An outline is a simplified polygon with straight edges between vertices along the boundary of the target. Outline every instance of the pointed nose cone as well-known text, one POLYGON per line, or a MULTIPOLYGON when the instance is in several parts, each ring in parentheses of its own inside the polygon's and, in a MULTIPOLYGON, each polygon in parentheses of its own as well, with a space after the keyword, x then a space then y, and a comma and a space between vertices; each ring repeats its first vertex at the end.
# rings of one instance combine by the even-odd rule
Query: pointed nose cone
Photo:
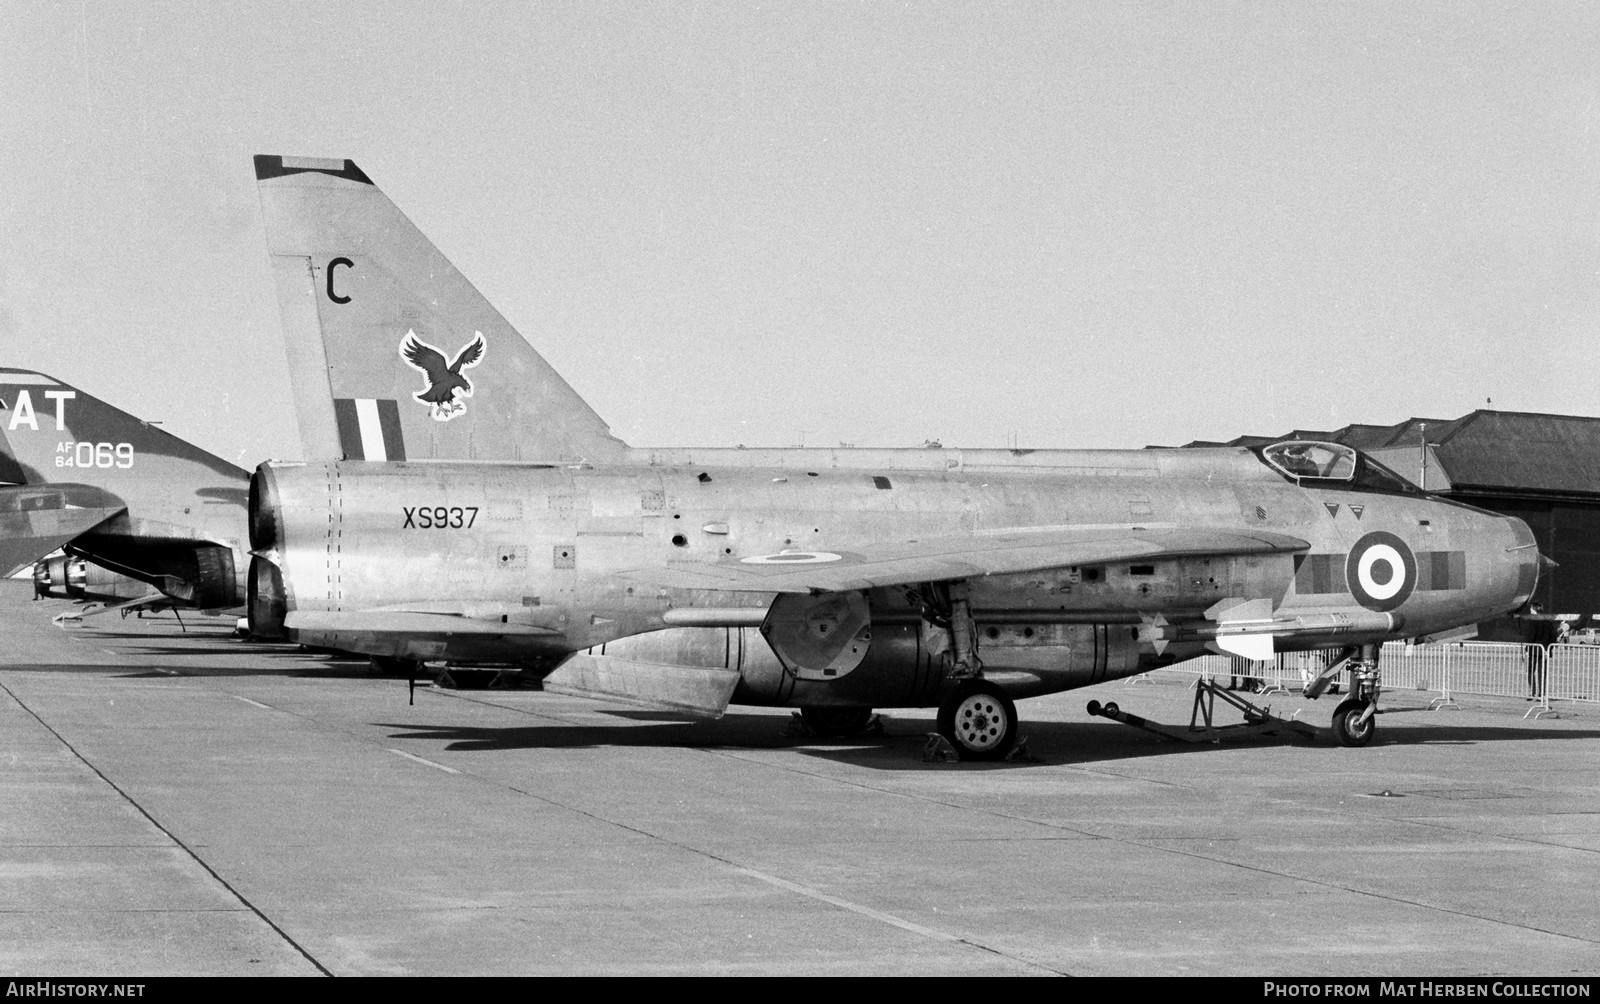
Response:
MULTIPOLYGON (((1559 567, 1559 563, 1541 553, 1537 553, 1537 560, 1534 564, 1534 569, 1532 574, 1533 584, 1528 591, 1528 595, 1514 611, 1518 616, 1531 612, 1533 607, 1533 595, 1537 588, 1538 583, 1543 577, 1544 573, 1559 567)), ((1524 573, 1518 580, 1526 577, 1524 573)), ((1519 595, 1521 590, 1519 585, 1519 595)))
POLYGON ((1521 520, 1514 517, 1506 517, 1512 531, 1513 542, 1507 549, 1507 553, 1514 560, 1517 579, 1511 609, 1520 609, 1530 601, 1537 587, 1542 571, 1555 567, 1556 563, 1541 554, 1531 529, 1521 520))

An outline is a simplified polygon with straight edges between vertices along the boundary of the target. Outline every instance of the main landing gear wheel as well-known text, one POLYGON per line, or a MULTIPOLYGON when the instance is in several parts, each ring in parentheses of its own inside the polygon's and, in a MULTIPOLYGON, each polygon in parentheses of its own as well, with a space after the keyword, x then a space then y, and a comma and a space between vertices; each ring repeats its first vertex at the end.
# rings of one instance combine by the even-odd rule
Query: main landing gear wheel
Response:
POLYGON ((823 737, 852 737, 861 734, 869 725, 873 713, 871 708, 849 707, 804 707, 800 710, 802 718, 815 735, 823 737))
POLYGON ((980 680, 966 683, 940 706, 938 717, 938 732, 954 746, 964 760, 1000 760, 1013 748, 1017 735, 1017 719, 1015 705, 1000 689, 989 683, 980 680))
POLYGON ((1368 707, 1366 702, 1350 698, 1338 705, 1333 715, 1332 724, 1335 736, 1342 745, 1350 747, 1365 747, 1371 740, 1375 732, 1376 721, 1375 716, 1367 718, 1364 722, 1360 720, 1368 707))

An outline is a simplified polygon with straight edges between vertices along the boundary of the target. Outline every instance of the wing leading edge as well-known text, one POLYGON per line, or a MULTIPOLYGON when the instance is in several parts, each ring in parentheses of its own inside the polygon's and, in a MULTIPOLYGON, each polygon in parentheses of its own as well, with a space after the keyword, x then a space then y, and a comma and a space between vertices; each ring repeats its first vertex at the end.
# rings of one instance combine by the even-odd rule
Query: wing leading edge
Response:
POLYGON ((758 592, 830 592, 978 577, 1129 560, 1157 560, 1195 556, 1293 553, 1308 550, 1311 544, 1301 538, 1267 531, 1232 528, 1145 526, 1063 527, 995 532, 880 544, 826 551, 790 551, 710 564, 679 563, 618 573, 624 578, 659 587, 758 592))

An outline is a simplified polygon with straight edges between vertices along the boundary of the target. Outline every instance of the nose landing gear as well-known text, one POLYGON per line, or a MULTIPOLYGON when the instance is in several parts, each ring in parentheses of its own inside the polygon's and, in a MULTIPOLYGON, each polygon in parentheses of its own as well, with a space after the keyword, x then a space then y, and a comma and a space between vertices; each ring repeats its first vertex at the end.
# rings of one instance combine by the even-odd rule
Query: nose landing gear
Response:
POLYGON ((1350 660, 1351 686, 1352 696, 1338 705, 1334 712, 1332 725, 1335 736, 1340 744, 1349 747, 1361 747, 1370 744, 1376 730, 1377 700, 1381 690, 1378 645, 1361 645, 1359 656, 1350 660))

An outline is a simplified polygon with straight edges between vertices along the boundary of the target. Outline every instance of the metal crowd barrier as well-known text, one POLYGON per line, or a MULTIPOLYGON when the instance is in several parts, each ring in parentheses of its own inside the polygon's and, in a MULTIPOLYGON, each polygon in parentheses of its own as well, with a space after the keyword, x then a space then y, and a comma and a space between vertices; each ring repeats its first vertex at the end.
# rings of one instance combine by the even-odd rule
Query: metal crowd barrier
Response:
POLYGON ((1556 644, 1548 646, 1546 681, 1547 699, 1582 702, 1600 703, 1600 646, 1587 645, 1556 644))
MULTIPOLYGON (((1383 686, 1385 690, 1410 689, 1438 694, 1429 704, 1435 709, 1457 707, 1456 694, 1527 699, 1535 701, 1525 717, 1559 717, 1551 701, 1600 703, 1600 646, 1562 644, 1546 645, 1482 642, 1452 642, 1417 645, 1394 642, 1383 645, 1380 656, 1383 686)), ((1227 680, 1229 686, 1269 694, 1297 691, 1320 669, 1329 653, 1315 651, 1280 653, 1273 660, 1255 661, 1232 656, 1207 655, 1164 669, 1209 680, 1227 680)))
POLYGON ((1256 691, 1265 695, 1299 690, 1310 676, 1321 668, 1325 653, 1319 651, 1280 653, 1273 660, 1257 661, 1235 656, 1207 655, 1169 667, 1167 671, 1190 674, 1208 680, 1224 679, 1235 688, 1256 691))

